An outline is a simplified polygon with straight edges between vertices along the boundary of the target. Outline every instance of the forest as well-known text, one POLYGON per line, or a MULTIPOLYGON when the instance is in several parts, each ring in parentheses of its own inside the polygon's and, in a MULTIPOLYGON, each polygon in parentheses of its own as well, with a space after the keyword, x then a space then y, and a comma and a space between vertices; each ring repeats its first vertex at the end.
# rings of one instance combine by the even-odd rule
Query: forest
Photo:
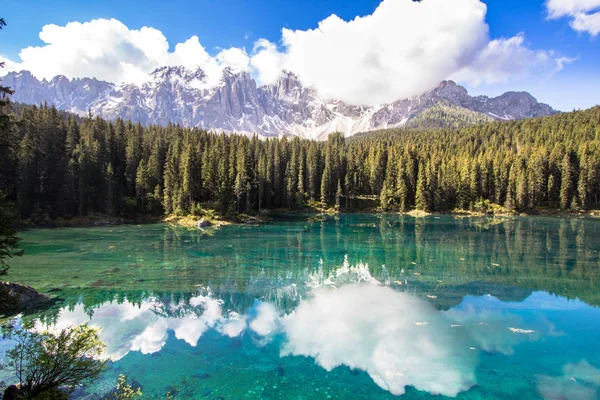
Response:
POLYGON ((109 121, 90 115, 81 118, 46 105, 28 106, 9 104, 3 108, 0 130, 0 188, 8 200, 14 204, 21 219, 106 215, 127 217, 199 214, 204 207, 213 207, 223 214, 252 213, 275 209, 300 210, 309 208, 351 211, 362 197, 378 199, 379 210, 404 212, 414 209, 433 212, 457 210, 526 212, 542 209, 577 211, 600 207, 600 107, 537 119, 501 122, 487 122, 462 128, 422 129, 395 129, 363 134, 347 139, 340 134, 333 134, 324 142, 285 137, 264 139, 239 135, 220 134, 175 125, 147 127, 122 120, 109 121))

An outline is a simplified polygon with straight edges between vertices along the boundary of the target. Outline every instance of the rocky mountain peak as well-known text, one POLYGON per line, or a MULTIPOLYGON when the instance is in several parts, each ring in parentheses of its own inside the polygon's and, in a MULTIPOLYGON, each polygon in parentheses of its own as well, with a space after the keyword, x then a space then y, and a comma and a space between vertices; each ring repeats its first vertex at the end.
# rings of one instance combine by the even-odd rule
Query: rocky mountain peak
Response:
POLYGON ((451 80, 447 80, 442 82, 438 87, 439 92, 445 95, 458 96, 456 97, 464 96, 468 96, 468 93, 465 87, 459 85, 455 82, 451 80))
POLYGON ((185 82, 189 82, 195 79, 202 80, 205 78, 205 74, 203 70, 199 67, 194 69, 181 66, 163 66, 165 67, 160 67, 154 70, 150 75, 154 82, 162 82, 176 80, 181 80, 185 82))
POLYGON ((178 123, 182 125, 245 133, 256 133, 263 136, 294 135, 324 140, 330 132, 342 132, 348 136, 364 131, 402 126, 441 102, 446 102, 459 110, 464 109, 496 119, 515 119, 551 115, 556 113, 550 106, 540 103, 527 92, 509 92, 497 97, 470 96, 465 88, 450 80, 441 82, 436 88, 417 97, 375 107, 350 105, 340 100, 325 100, 320 98, 315 90, 304 86, 296 75, 285 71, 274 84, 258 87, 249 73, 225 68, 220 84, 207 82, 207 76, 201 68, 188 68, 181 66, 164 66, 152 72, 150 81, 142 85, 128 84, 117 85, 92 78, 71 79, 59 75, 50 81, 38 80, 28 71, 12 72, 6 75, 3 83, 16 91, 12 100, 32 104, 47 102, 65 110, 85 114, 89 108, 96 115, 110 119, 123 118, 146 124, 178 123))

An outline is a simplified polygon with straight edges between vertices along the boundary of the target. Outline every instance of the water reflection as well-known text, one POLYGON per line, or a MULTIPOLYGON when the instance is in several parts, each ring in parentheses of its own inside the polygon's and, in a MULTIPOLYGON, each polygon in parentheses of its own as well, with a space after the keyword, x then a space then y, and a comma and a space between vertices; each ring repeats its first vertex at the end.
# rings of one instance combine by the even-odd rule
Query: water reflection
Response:
MULTIPOLYGON (((407 386, 436 395, 454 396, 477 385, 476 370, 481 352, 513 355, 518 344, 537 341, 555 331, 547 320, 526 320, 520 315, 503 308, 493 307, 504 303, 489 296, 468 298, 458 306, 446 311, 439 310, 428 301, 411 294, 392 289, 387 281, 381 282, 371 276, 366 265, 350 266, 346 264, 330 274, 317 273, 294 285, 295 290, 279 290, 280 298, 291 297, 278 303, 257 300, 245 310, 234 311, 226 308, 226 303, 208 289, 203 289, 201 294, 182 301, 165 303, 153 297, 135 304, 128 301, 108 302, 88 311, 82 304, 62 309, 52 323, 37 320, 35 330, 58 329, 84 322, 101 329, 101 338, 107 345, 107 357, 117 362, 131 353, 156 354, 165 347, 170 334, 196 348, 201 337, 209 331, 228 338, 251 336, 253 346, 277 345, 280 357, 295 356, 310 357, 327 372, 341 366, 366 372, 375 384, 394 395, 404 394, 407 386), (280 306, 295 302, 296 306, 291 309, 280 306)), ((550 385, 540 380, 541 388, 550 385)), ((545 301, 551 304, 553 300, 548 296, 545 301)))
MULTIPOLYGON (((600 365, 597 337, 600 330, 600 244, 600 223, 590 219, 518 218, 507 219, 434 217, 419 219, 404 216, 346 215, 318 220, 295 215, 261 227, 231 226, 208 234, 164 225, 25 232, 26 257, 15 260, 10 278, 53 293, 65 300, 51 309, 21 319, 42 329, 86 322, 101 328, 113 364, 111 386, 117 373, 124 372, 140 380, 149 396, 164 397, 165 387, 183 379, 194 379, 188 398, 217 398, 217 392, 227 398, 325 398, 324 391, 338 398, 392 398, 395 393, 422 399, 429 393, 470 398, 526 398, 584 398, 599 395, 595 371, 600 365)), ((0 342, 0 353, 10 346, 8 339, 0 342)))
POLYGON ((389 288, 371 285, 350 285, 337 290, 319 290, 312 299, 302 302, 294 313, 284 316, 281 322, 287 338, 282 350, 282 355, 300 355, 313 357, 318 364, 328 371, 341 365, 366 371, 376 384, 396 395, 403 394, 408 385, 430 393, 454 396, 475 384, 474 368, 476 364, 475 352, 470 350, 466 332, 452 327, 453 321, 428 303, 409 294, 397 292, 389 288))
POLYGON ((456 305, 465 294, 489 294, 489 287, 477 288, 490 283, 500 290, 493 294, 503 299, 523 299, 534 289, 583 300, 592 305, 600 305, 600 241, 600 222, 590 219, 564 219, 533 217, 508 219, 435 217, 418 219, 406 216, 343 215, 335 219, 324 217, 320 222, 306 217, 289 217, 261 227, 231 226, 208 234, 164 225, 81 230, 37 231, 24 234, 26 257, 14 261, 12 278, 47 291, 51 290, 74 304, 82 297, 88 308, 121 295, 135 301, 153 293, 191 293, 199 286, 210 286, 224 301, 229 293, 254 291, 254 297, 261 297, 274 281, 297 282, 316 270, 320 259, 324 261, 323 268, 327 274, 343 262, 344 256, 349 254, 351 263, 367 262, 374 277, 408 284, 415 293, 424 296, 431 292, 441 293, 436 306, 446 309, 456 305), (455 298, 442 295, 462 286, 465 292, 455 298))
POLYGON ((541 396, 546 400, 561 400, 565 399, 574 400, 592 400, 600 398, 600 369, 595 368, 589 364, 585 359, 577 363, 572 363, 566 364, 563 368, 563 374, 560 376, 542 376, 539 378, 538 389, 541 396))

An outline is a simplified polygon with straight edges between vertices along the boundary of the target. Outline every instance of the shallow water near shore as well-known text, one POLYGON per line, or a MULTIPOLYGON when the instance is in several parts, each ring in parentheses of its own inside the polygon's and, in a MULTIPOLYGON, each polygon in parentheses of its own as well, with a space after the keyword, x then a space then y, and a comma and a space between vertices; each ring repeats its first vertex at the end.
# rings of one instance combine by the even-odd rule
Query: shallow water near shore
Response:
MULTIPOLYGON (((23 315, 19 321, 39 329, 56 329, 86 322, 101 329, 111 363, 108 371, 94 386, 76 393, 80 399, 108 391, 122 372, 141 385, 145 398, 218 399, 299 399, 432 398, 438 395, 468 399, 592 399, 600 397, 600 234, 600 220, 589 218, 463 218, 448 216, 409 217, 392 215, 350 214, 318 218, 299 215, 280 217, 263 226, 231 226, 194 230, 164 224, 26 231, 22 236, 26 256, 13 260, 10 278, 63 299, 50 309, 23 315)), ((0 339, 0 353, 11 347, 11 339, 0 339)), ((11 377, 1 372, 0 379, 9 384, 11 377)))

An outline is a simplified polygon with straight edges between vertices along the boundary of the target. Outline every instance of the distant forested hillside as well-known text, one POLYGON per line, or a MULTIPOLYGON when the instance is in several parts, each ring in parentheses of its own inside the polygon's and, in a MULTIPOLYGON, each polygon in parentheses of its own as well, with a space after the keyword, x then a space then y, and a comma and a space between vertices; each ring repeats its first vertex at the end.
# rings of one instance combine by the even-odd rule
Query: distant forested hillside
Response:
MULTIPOLYGON (((224 213, 251 212, 274 208, 301 209, 308 205, 352 209, 358 197, 375 196, 380 199, 381 209, 392 211, 422 210, 435 211, 462 209, 488 210, 496 204, 512 211, 527 211, 538 208, 576 210, 600 207, 600 107, 538 119, 487 123, 456 129, 389 130, 362 135, 347 141, 339 134, 332 134, 326 142, 284 138, 264 140, 235 135, 215 134, 197 129, 184 129, 175 125, 146 127, 121 120, 110 122, 90 116, 80 119, 50 107, 23 106, 0 126, 0 189, 15 203, 22 218, 41 215, 53 218, 103 214, 127 217, 131 216, 194 213, 207 202, 224 213)), ((452 113, 441 106, 440 115, 452 113)))
POLYGON ((439 101, 438 103, 424 111, 407 123, 406 128, 415 129, 423 129, 460 128, 472 125, 495 121, 493 118, 485 114, 480 113, 464 108, 456 106, 447 101, 439 101))

